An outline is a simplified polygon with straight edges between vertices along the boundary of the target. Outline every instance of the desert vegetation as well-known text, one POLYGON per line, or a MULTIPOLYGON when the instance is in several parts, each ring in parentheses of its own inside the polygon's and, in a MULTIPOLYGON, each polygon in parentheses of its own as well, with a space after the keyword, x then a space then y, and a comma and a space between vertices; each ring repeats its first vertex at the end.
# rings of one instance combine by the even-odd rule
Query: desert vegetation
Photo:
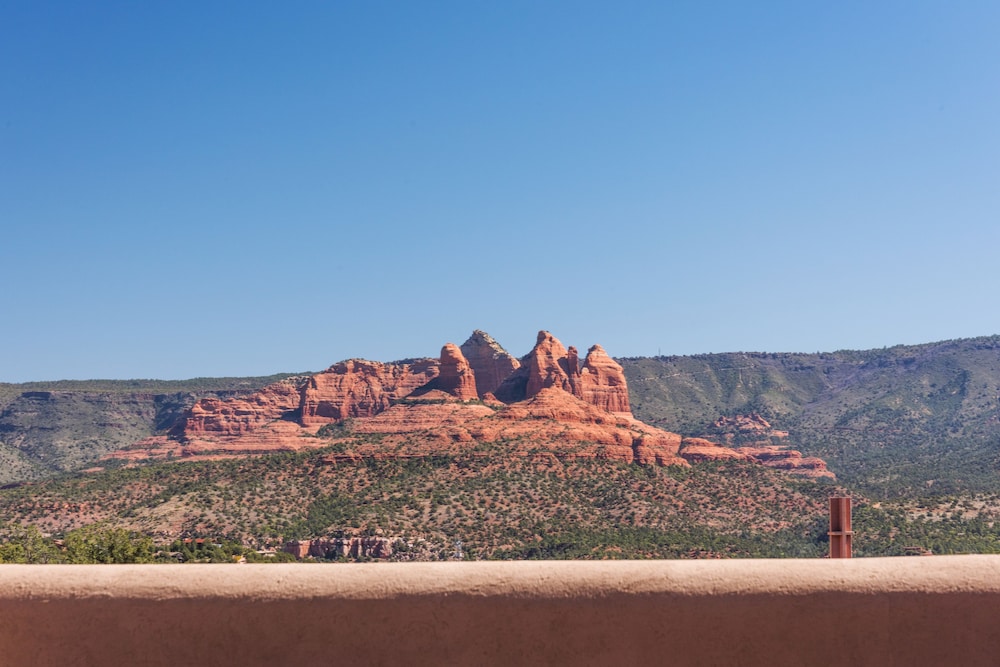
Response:
POLYGON ((816 527, 830 485, 808 480, 795 480, 759 465, 706 463, 687 469, 644 466, 596 460, 509 460, 500 453, 425 457, 406 460, 364 460, 331 463, 328 448, 299 454, 277 454, 238 460, 165 463, 67 477, 0 491, 0 512, 24 526, 33 526, 47 535, 62 536, 96 523, 148 536, 158 544, 196 537, 241 544, 249 548, 276 547, 289 540, 341 535, 386 535, 420 547, 430 557, 449 557, 460 540, 467 558, 597 558, 618 557, 819 555, 825 531, 816 527))

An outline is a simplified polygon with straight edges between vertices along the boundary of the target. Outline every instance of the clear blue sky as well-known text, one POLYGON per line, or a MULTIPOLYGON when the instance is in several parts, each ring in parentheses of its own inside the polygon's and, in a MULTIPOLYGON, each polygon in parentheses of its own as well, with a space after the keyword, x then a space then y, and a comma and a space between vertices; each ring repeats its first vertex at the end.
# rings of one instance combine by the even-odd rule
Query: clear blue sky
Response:
POLYGON ((527 352, 542 327, 581 349, 598 341, 615 357, 741 350, 824 352, 1000 333, 997 266, 1000 228, 1000 8, 996 1, 930 2, 367 2, 59 2, 11 0, 0 5, 0 382, 73 378, 174 378, 318 370, 346 357, 389 359, 436 354, 445 341, 461 343, 474 327, 488 330, 515 355, 527 352))

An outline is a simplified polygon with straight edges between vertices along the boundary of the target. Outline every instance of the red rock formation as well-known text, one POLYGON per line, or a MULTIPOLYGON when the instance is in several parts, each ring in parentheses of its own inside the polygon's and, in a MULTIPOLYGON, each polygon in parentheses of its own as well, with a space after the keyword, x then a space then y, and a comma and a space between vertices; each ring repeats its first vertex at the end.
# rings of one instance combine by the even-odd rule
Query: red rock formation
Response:
MULTIPOLYGON (((492 394, 498 400, 506 404, 510 404, 525 400, 528 397, 527 392, 527 386, 529 374, 529 367, 522 362, 521 365, 505 378, 492 394)), ((528 357, 524 357, 521 362, 527 361, 528 357)))
MULTIPOLYGON (((479 455, 498 452, 505 456, 534 460, 576 458, 592 458, 661 465, 689 465, 677 454, 682 437, 652 427, 627 416, 608 413, 556 387, 548 387, 529 400, 510 405, 463 402, 439 390, 431 390, 418 397, 409 396, 376 415, 354 418, 341 434, 335 435, 347 450, 327 457, 333 463, 343 460, 405 458, 464 453, 479 455), (368 438, 368 434, 379 434, 377 439, 368 438)), ((202 434, 183 443, 162 436, 138 443, 133 448, 114 453, 110 458, 140 460, 146 458, 208 459, 328 446, 331 437, 305 437, 312 433, 290 421, 279 421, 237 436, 202 434)))
POLYGON ((688 462, 678 454, 682 439, 680 435, 654 428, 636 420, 636 429, 641 433, 633 443, 634 457, 634 462, 644 465, 675 466, 688 467, 688 462))
POLYGON ((471 400, 479 397, 474 371, 458 346, 448 343, 442 348, 440 358, 440 374, 437 379, 440 389, 462 400, 471 400))
POLYGON ((410 396, 420 396, 431 390, 437 390, 461 400, 473 400, 478 398, 475 375, 471 367, 458 346, 448 343, 442 348, 439 363, 439 375, 427 384, 413 392, 410 396))
POLYGON ((555 387, 547 387, 528 400, 508 406, 496 414, 495 421, 519 424, 517 428, 505 427, 500 437, 507 440, 516 438, 519 431, 530 434, 536 443, 548 442, 549 451, 582 458, 605 458, 646 464, 655 463, 661 465, 688 465, 678 454, 681 436, 654 428, 628 416, 612 414, 555 387))
POLYGON ((774 429, 768 421, 758 414, 752 413, 747 415, 723 416, 718 418, 713 424, 713 433, 730 443, 737 441, 745 443, 751 438, 756 440, 762 445, 768 445, 770 440, 788 438, 788 432, 774 429))
POLYGON ((310 540, 300 540, 288 542, 282 547, 282 551, 293 555, 300 560, 307 557, 322 558, 387 558, 393 555, 394 551, 392 542, 389 538, 376 536, 358 537, 323 538, 310 540))
POLYGON ((422 359, 407 363, 396 363, 388 364, 363 360, 349 360, 336 364, 329 369, 310 378, 302 394, 301 407, 301 423, 306 426, 330 423, 352 417, 371 416, 388 408, 393 400, 404 397, 438 376, 439 362, 433 359, 422 359))
POLYGON ((185 437, 206 433, 213 433, 225 435, 240 435, 279 419, 290 418, 298 407, 300 399, 300 388, 304 381, 300 378, 290 378, 267 386, 247 397, 222 400, 213 398, 199 400, 171 430, 172 435, 185 437))
MULTIPOLYGON (((600 458, 647 464, 688 466, 690 461, 751 461, 811 477, 833 477, 821 459, 803 458, 799 452, 772 445, 733 449, 705 439, 687 438, 643 424, 631 415, 624 372, 599 345, 591 347, 581 367, 576 348, 567 348, 544 330, 520 367, 488 336, 477 330, 466 344, 487 380, 479 384, 472 362, 453 343, 443 346, 440 358, 386 364, 360 360, 347 360, 309 378, 278 382, 245 399, 199 401, 171 435, 148 439, 108 456, 121 459, 215 458, 322 447, 339 441, 344 451, 328 455, 331 462, 362 458, 407 458, 441 454, 485 455, 499 450, 506 456, 540 460, 571 458, 600 458), (320 426, 351 418, 352 422, 335 432, 316 437, 320 426), (483 388, 496 382, 501 368, 513 369, 495 391, 501 402, 483 388), (485 401, 469 402, 481 395, 485 401)), ((752 415, 716 421, 716 428, 757 438, 775 434, 765 419, 752 415)))
POLYGON ((434 431, 447 432, 444 440, 467 441, 472 437, 456 436, 456 429, 463 430, 471 423, 481 418, 494 415, 494 408, 478 404, 465 404, 456 400, 441 403, 440 398, 452 398, 443 392, 431 391, 421 397, 403 402, 394 406, 374 417, 354 420, 351 425, 352 433, 410 433, 418 431, 434 431))
POLYGON ((834 473, 828 470, 826 462, 818 457, 803 457, 801 452, 777 446, 766 446, 764 447, 741 447, 736 450, 752 457, 766 466, 790 472, 801 476, 813 478, 825 478, 836 479, 834 473))
POLYGON ((510 405, 498 414, 500 418, 508 420, 537 419, 541 418, 576 423, 608 424, 627 423, 625 420, 588 404, 557 387, 545 387, 527 400, 510 405))
POLYGON ((604 410, 615 413, 631 414, 627 384, 623 368, 608 355, 600 345, 594 345, 589 350, 580 373, 579 387, 580 391, 579 395, 583 400, 604 410))
POLYGON ((582 398, 579 358, 576 346, 570 346, 567 350, 565 362, 559 362, 567 376, 568 382, 568 387, 567 391, 577 397, 582 398))
POLYGON ((537 337, 536 345, 528 355, 526 365, 528 369, 527 375, 526 398, 530 398, 538 394, 543 388, 556 387, 569 393, 573 393, 569 375, 568 350, 550 333, 546 331, 540 331, 537 337))
POLYGON ((232 435, 215 432, 187 433, 182 439, 168 436, 156 436, 142 440, 122 449, 110 453, 104 458, 128 460, 169 459, 201 460, 260 455, 281 452, 291 452, 321 446, 325 441, 310 437, 311 433, 293 421, 277 420, 240 434, 232 435))
POLYGON ((735 448, 739 452, 766 466, 787 471, 800 476, 815 478, 828 478, 835 479, 835 475, 827 469, 825 460, 814 457, 803 457, 800 451, 788 448, 789 432, 774 429, 768 421, 758 414, 751 414, 719 417, 713 424, 714 432, 712 436, 729 444, 738 443, 743 445, 735 448))
POLYGON ((684 438, 681 444, 680 456, 690 462, 721 461, 754 461, 753 457, 745 453, 722 446, 708 440, 700 438, 684 438))
POLYGON ((728 431, 755 432, 768 433, 772 430, 771 424, 760 415, 755 413, 748 414, 750 415, 721 416, 715 421, 713 425, 716 429, 728 431))
POLYGON ((591 347, 581 368, 576 347, 565 348, 560 341, 545 330, 538 333, 536 345, 524 359, 520 370, 512 373, 496 392, 497 398, 504 402, 511 403, 533 397, 542 389, 548 387, 557 387, 603 410, 627 415, 631 415, 627 384, 623 369, 598 344, 591 347))
POLYGON ((474 372, 477 390, 479 398, 485 398, 486 394, 494 392, 504 380, 520 367, 520 362, 507 352, 499 343, 486 333, 480 330, 475 330, 472 334, 461 346, 461 351, 474 372))

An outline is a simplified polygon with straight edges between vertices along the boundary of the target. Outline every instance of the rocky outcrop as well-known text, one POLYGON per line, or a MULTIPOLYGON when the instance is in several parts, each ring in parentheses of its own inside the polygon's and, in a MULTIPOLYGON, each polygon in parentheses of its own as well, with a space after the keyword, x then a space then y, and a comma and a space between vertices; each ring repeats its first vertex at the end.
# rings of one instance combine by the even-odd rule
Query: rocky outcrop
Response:
MULTIPOLYGON (((259 429, 277 420, 293 421, 303 426, 321 425, 353 417, 374 415, 388 408, 394 400, 407 396, 439 375, 440 361, 433 359, 421 359, 404 363, 384 363, 353 359, 335 364, 325 371, 306 378, 293 378, 270 385, 249 396, 229 399, 208 398, 197 402, 170 430, 170 435, 184 439, 205 435, 220 436, 239 436, 259 429)), ((462 396, 475 398, 474 379, 467 377, 471 372, 458 354, 456 359, 449 358, 449 369, 454 387, 462 396)), ((448 350, 458 351, 453 344, 448 350)))
POLYGON ((771 424, 759 414, 755 413, 745 415, 721 416, 712 424, 714 428, 725 431, 756 432, 764 434, 769 434, 772 429, 771 424))
POLYGON ((834 473, 828 470, 826 462, 822 459, 817 457, 803 457, 799 451, 776 446, 768 446, 764 447, 741 447, 736 450, 745 454, 766 466, 790 472, 803 477, 836 479, 834 473))
POLYGON ((501 452, 510 458, 605 459, 634 463, 687 466, 687 462, 676 454, 682 437, 649 426, 632 418, 603 411, 555 387, 548 387, 530 399, 510 405, 407 400, 374 417, 352 420, 352 433, 361 435, 361 442, 352 446, 350 452, 330 455, 331 462, 369 458, 411 458, 437 454, 460 454, 487 455, 491 452, 501 452), (375 444, 365 441, 365 434, 379 434, 379 441, 375 444), (411 437, 414 432, 422 433, 420 438, 411 437))
POLYGON ((467 442, 473 439, 467 435, 469 425, 494 414, 494 409, 485 405, 477 404, 466 404, 453 399, 450 395, 437 391, 432 391, 417 397, 407 398, 376 416, 369 418, 352 420, 351 433, 362 434, 404 434, 416 432, 424 432, 423 439, 431 442, 431 449, 438 446, 441 441, 467 442))
POLYGON ((247 397, 226 399, 210 398, 199 400, 171 430, 171 436, 189 437, 207 433, 232 436, 244 434, 279 419, 295 419, 300 400, 301 380, 289 379, 269 385, 247 397))
POLYGON ((546 387, 527 400, 510 405, 498 414, 498 418, 505 420, 547 419, 561 422, 587 424, 627 424, 627 421, 588 404, 557 387, 546 387))
POLYGON ((600 345, 591 346, 581 368, 576 347, 565 348, 560 341, 547 331, 540 331, 533 349, 523 360, 521 368, 510 375, 495 392, 498 399, 507 403, 513 403, 533 397, 545 388, 556 387, 606 411, 627 415, 631 415, 627 384, 622 367, 610 357, 600 345))
POLYGON ((483 399, 488 394, 493 394, 503 381, 519 368, 520 362, 506 351, 501 345, 488 334, 477 329, 472 334, 460 347, 462 354, 467 360, 474 374, 478 396, 483 399))
MULTIPOLYGON (((577 364, 570 365, 569 351, 550 333, 543 330, 538 333, 535 346, 527 355, 520 360, 520 367, 510 374, 500 385, 494 393, 497 399, 505 403, 511 404, 535 397, 543 388, 554 387, 574 395, 574 390, 571 384, 569 369, 577 364)), ((575 347, 573 351, 573 359, 576 359, 575 347)))
POLYGON ((316 374, 309 379, 301 395, 301 423, 306 426, 326 424, 349 418, 372 416, 388 408, 394 400, 405 397, 437 377, 439 373, 439 362, 435 359, 421 359, 406 363, 384 363, 353 359, 338 363, 326 371, 316 374))
POLYGON ((442 347, 439 363, 439 375, 427 384, 413 392, 410 396, 420 396, 435 390, 461 400, 474 400, 480 397, 477 391, 475 374, 459 347, 451 342, 442 347))
MULTIPOLYGON (((440 358, 383 363, 355 359, 341 362, 307 379, 274 383, 252 396, 228 401, 200 400, 178 427, 177 438, 153 437, 114 454, 112 458, 218 458, 337 445, 337 451, 328 455, 330 464, 345 460, 407 458, 457 454, 485 456, 492 452, 532 460, 573 458, 611 459, 629 463, 685 466, 702 461, 760 462, 769 466, 811 476, 830 476, 821 459, 805 459, 797 452, 774 446, 734 449, 703 438, 688 438, 647 425, 632 417, 624 371, 598 344, 591 347, 582 363, 575 347, 566 347, 548 331, 539 331, 534 348, 518 365, 487 335, 477 330, 465 345, 486 379, 481 383, 473 364, 458 346, 448 343, 442 348, 440 358), (512 369, 494 393, 482 390, 496 383, 503 368, 512 369), (341 423, 333 430, 320 426, 341 423)), ((769 432, 770 425, 757 415, 715 423, 717 428, 762 435, 769 432)))
POLYGON ((442 348, 439 363, 439 375, 437 379, 439 389, 461 400, 473 400, 479 397, 475 375, 469 363, 458 346, 449 342, 442 348))
POLYGON ((584 401, 609 412, 631 415, 627 383, 622 367, 610 357, 600 345, 593 345, 589 350, 580 373, 579 386, 579 395, 584 401))
POLYGON ((506 427, 500 437, 507 440, 528 437, 536 443, 548 442, 548 450, 560 455, 571 455, 577 458, 601 458, 646 464, 673 465, 688 465, 678 454, 681 436, 654 428, 628 416, 613 414, 592 405, 556 387, 546 387, 529 399, 509 406, 497 413, 494 421, 518 424, 517 428, 506 427))
POLYGON ((836 479, 835 474, 828 470, 825 460, 814 457, 803 457, 801 452, 789 447, 789 432, 774 429, 770 422, 757 413, 721 416, 712 424, 712 432, 707 436, 721 441, 734 450, 766 466, 790 472, 802 477, 836 479))
POLYGON ((699 438, 684 438, 681 444, 680 456, 691 463, 713 461, 754 461, 753 457, 745 453, 725 447, 705 439, 699 438))
POLYGON ((774 429, 770 423, 760 415, 755 413, 719 417, 712 425, 712 437, 718 437, 730 444, 735 443, 744 444, 755 443, 762 446, 788 438, 788 432, 774 429))
POLYGON ((633 442, 634 462, 642 465, 677 466, 686 467, 689 463, 679 455, 679 450, 682 439, 680 435, 651 427, 635 420, 634 430, 639 433, 633 442))
MULTIPOLYGON (((559 340, 547 331, 540 331, 537 337, 536 345, 527 356, 527 362, 524 364, 527 368, 526 398, 535 397, 542 389, 554 387, 575 395, 570 379, 570 361, 568 351, 559 340)), ((574 361, 576 356, 574 347, 574 361)))
POLYGON ((367 537, 349 537, 327 538, 291 541, 284 544, 282 551, 293 555, 300 560, 308 557, 328 559, 350 558, 355 559, 386 559, 394 554, 392 539, 376 536, 367 537))

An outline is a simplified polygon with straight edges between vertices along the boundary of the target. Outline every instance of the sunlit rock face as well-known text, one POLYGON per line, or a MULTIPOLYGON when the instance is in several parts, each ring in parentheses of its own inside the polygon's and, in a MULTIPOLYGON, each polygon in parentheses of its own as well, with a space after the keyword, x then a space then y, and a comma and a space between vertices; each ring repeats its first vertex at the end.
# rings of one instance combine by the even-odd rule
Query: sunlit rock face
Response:
POLYGON ((347 360, 334 365, 327 370, 311 377, 304 388, 301 398, 301 423, 306 426, 330 423, 348 418, 373 416, 387 409, 394 400, 405 397, 438 376, 440 371, 440 364, 438 359, 421 359, 408 363, 385 363, 362 360, 347 360))
POLYGON ((501 345, 488 334, 480 330, 475 330, 472 334, 461 346, 461 352, 468 362, 474 373, 477 392, 480 398, 484 398, 488 394, 493 394, 503 381, 520 367, 520 362, 506 351, 501 345))
MULTIPOLYGON (((476 330, 461 347, 447 342, 437 357, 389 363, 350 359, 312 376, 274 383, 247 397, 226 400, 208 399, 197 402, 166 436, 153 437, 111 454, 110 458, 214 458, 323 447, 340 437, 343 451, 330 455, 331 460, 365 457, 405 458, 474 452, 487 445, 511 458, 537 457, 610 459, 630 463, 685 466, 703 461, 738 461, 758 463, 809 477, 831 476, 824 462, 778 446, 728 447, 707 439, 688 438, 641 423, 631 414, 627 383, 621 366, 599 345, 592 346, 581 363, 576 347, 566 347, 548 331, 539 331, 534 347, 519 363, 485 332, 476 330), (341 424, 338 432, 320 431, 322 426, 341 424)), ((745 419, 737 423, 742 427, 766 428, 763 419, 745 419)))

